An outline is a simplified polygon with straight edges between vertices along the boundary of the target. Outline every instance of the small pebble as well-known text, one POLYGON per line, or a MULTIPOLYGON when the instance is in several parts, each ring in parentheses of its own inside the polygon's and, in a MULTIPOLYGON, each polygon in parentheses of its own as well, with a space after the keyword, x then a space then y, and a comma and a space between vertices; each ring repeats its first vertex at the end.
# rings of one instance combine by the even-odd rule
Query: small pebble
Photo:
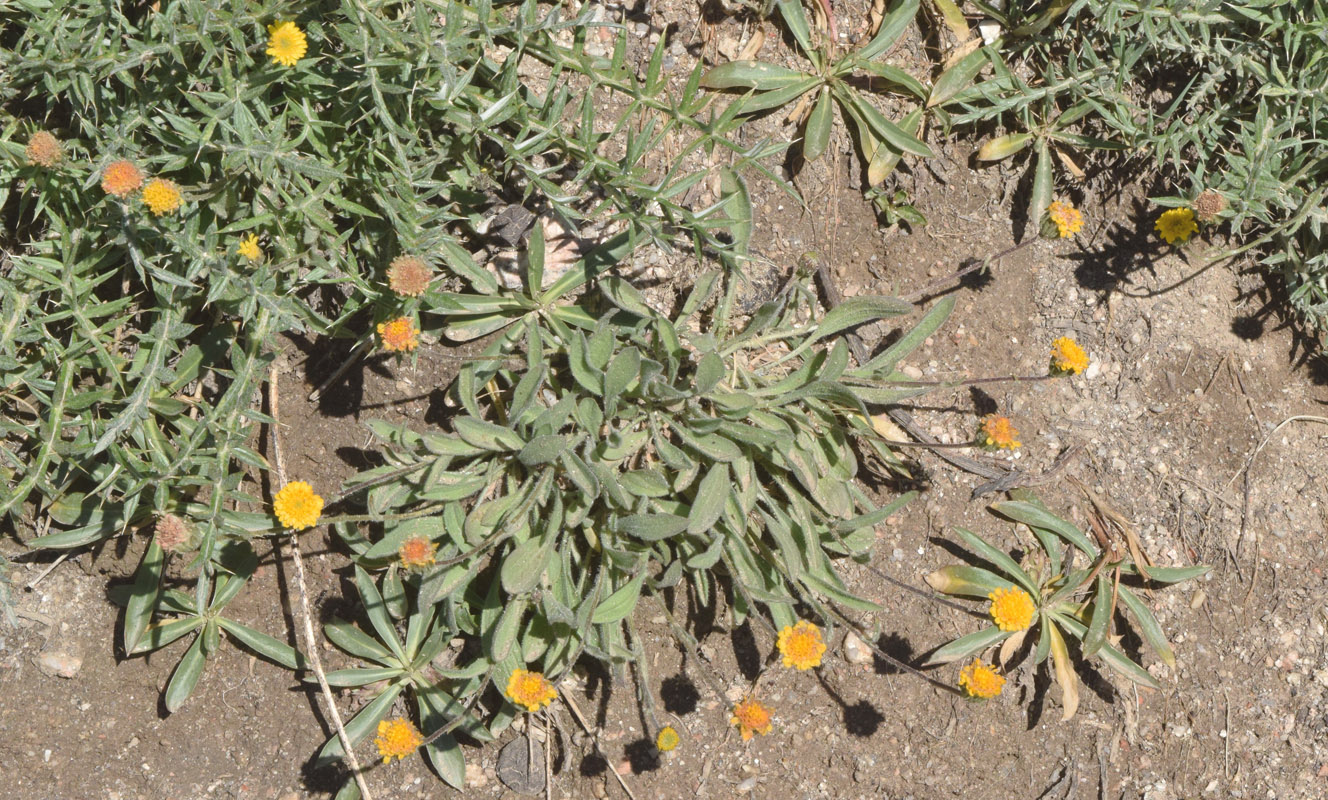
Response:
POLYGON ((72 678, 80 671, 82 664, 82 658, 62 651, 53 651, 40 654, 38 661, 39 668, 47 675, 65 678, 72 678))
POLYGON ((873 655, 869 647, 855 633, 851 631, 846 634, 843 646, 845 660, 853 664, 867 664, 872 662, 873 655))

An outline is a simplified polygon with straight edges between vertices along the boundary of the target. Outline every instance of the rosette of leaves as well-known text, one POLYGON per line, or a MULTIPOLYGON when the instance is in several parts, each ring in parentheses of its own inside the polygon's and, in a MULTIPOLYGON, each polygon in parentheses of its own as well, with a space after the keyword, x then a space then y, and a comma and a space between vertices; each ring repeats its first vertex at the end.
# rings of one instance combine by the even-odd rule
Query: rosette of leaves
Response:
MULTIPOLYGON (((874 542, 873 527, 906 502, 907 495, 878 508, 853 482, 859 468, 858 446, 893 467, 900 464, 870 425, 864 402, 894 402, 924 390, 896 384, 895 364, 943 322, 953 303, 939 303, 910 331, 866 364, 850 368, 847 346, 835 336, 859 324, 908 312, 913 306, 896 298, 856 297, 821 316, 812 293, 796 282, 737 327, 728 319, 739 277, 704 274, 672 317, 656 312, 625 280, 604 278, 575 302, 550 307, 529 291, 504 293, 487 320, 474 312, 486 295, 442 296, 453 329, 501 331, 483 354, 462 368, 451 390, 458 407, 451 433, 421 432, 376 421, 370 427, 386 444, 384 465, 356 477, 351 489, 367 489, 368 515, 384 521, 378 541, 337 525, 365 568, 382 568, 408 536, 428 536, 438 547, 436 564, 419 579, 419 607, 441 603, 449 620, 481 645, 491 679, 501 685, 514 666, 539 662, 544 673, 557 676, 584 654, 615 664, 634 658, 623 632, 642 596, 674 588, 707 605, 724 591, 738 620, 759 612, 781 627, 795 623, 794 605, 828 600, 861 610, 877 608, 846 590, 832 562, 836 556, 863 556, 874 542)), ((540 262, 538 237, 532 237, 531 262, 540 262)))
POLYGON ((794 69, 766 62, 746 60, 734 61, 713 68, 700 80, 703 88, 747 90, 749 94, 738 100, 743 115, 757 114, 798 102, 795 117, 808 108, 803 125, 803 156, 808 162, 818 159, 827 149, 836 107, 852 129, 868 170, 869 184, 880 184, 905 154, 933 158, 933 151, 917 137, 928 89, 906 72, 876 59, 892 47, 918 12, 918 0, 900 0, 888 11, 876 35, 862 47, 836 58, 829 43, 813 43, 813 34, 800 0, 780 0, 775 5, 803 55, 809 63, 809 69, 794 69), (898 122, 891 121, 872 104, 869 93, 883 91, 915 97, 920 104, 898 122))
POLYGON ((994 590, 1015 587, 1029 593, 1036 607, 1032 625, 1023 631, 1004 631, 995 625, 960 637, 933 651, 927 662, 930 666, 963 660, 991 647, 1001 644, 1001 660, 1008 663, 1022 646, 1028 633, 1036 629, 1035 663, 1041 664, 1051 655, 1052 673, 1064 693, 1063 719, 1073 717, 1078 705, 1078 681, 1067 641, 1076 641, 1082 659, 1098 661, 1137 684, 1157 689, 1161 687, 1156 678, 1112 642, 1111 625, 1117 609, 1128 612, 1143 640, 1166 665, 1175 667, 1175 655, 1158 620, 1138 593, 1145 586, 1173 584, 1199 577, 1212 569, 1208 566, 1156 567, 1136 563, 1125 547, 1123 556, 1112 561, 1079 527, 1055 515, 1029 493, 1016 491, 1014 500, 992 504, 991 510, 1011 520, 1029 526, 1041 550, 1023 565, 976 533, 958 527, 955 532, 981 565, 950 565, 928 575, 926 581, 936 590, 953 596, 986 599, 994 590), (1079 556, 1088 562, 1083 566, 1074 566, 1079 556))

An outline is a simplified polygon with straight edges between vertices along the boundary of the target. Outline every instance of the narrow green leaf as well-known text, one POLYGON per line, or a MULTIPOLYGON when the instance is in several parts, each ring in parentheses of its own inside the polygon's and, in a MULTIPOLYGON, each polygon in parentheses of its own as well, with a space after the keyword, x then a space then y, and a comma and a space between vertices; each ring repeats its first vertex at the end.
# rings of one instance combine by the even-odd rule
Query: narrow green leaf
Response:
POLYGON ((136 572, 125 614, 122 645, 126 653, 134 652, 142 635, 147 628, 156 607, 161 575, 164 563, 164 552, 154 537, 144 555, 136 572))
POLYGON ((203 636, 196 637, 179 662, 165 691, 164 702, 167 711, 173 713, 181 707, 195 688, 206 662, 202 649, 203 636))

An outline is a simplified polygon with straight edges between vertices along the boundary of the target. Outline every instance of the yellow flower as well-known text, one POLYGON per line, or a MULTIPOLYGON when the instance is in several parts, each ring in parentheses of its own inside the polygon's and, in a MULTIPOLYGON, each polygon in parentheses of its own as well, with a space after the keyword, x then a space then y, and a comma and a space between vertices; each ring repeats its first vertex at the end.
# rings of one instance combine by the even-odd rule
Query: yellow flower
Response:
POLYGON ((1188 241, 1189 237, 1198 230, 1192 209, 1186 208, 1175 208, 1163 212, 1158 218, 1154 227, 1169 244, 1173 244, 1178 240, 1183 243, 1188 241))
POLYGON ((962 669, 958 681, 959 686, 965 690, 970 697, 986 699, 999 695, 1005 682, 1005 678, 996 673, 993 665, 984 664, 981 659, 975 659, 972 663, 962 669))
POLYGON ((142 194, 143 201, 156 216, 174 212, 181 206, 181 195, 175 184, 169 180, 158 178, 152 178, 144 188, 142 194))
POLYGON ((63 155, 59 140, 53 135, 46 131, 38 131, 32 135, 26 147, 25 152, 28 164, 36 166, 51 167, 60 161, 63 155))
POLYGON ((1089 364, 1089 358, 1085 351, 1071 337, 1060 337, 1053 342, 1051 352, 1051 369, 1054 374, 1078 374, 1084 371, 1089 364))
POLYGON ((270 56, 274 62, 286 67, 293 67, 307 53, 307 40, 305 34, 294 22, 286 21, 272 24, 268 26, 269 38, 266 54, 270 56))
POLYGON ((730 723, 737 725, 744 741, 751 740, 753 733, 764 735, 769 733, 772 727, 770 710, 753 698, 748 697, 734 707, 730 723))
POLYGON ((659 731, 656 741, 657 749, 661 752, 669 752, 676 748, 680 740, 679 733, 671 726, 666 726, 659 731))
POLYGON ((779 634, 776 647, 783 656, 783 666, 804 670, 819 666, 826 648, 819 627, 812 623, 804 620, 793 626, 786 626, 779 634))
POLYGON ((1015 449, 1021 446, 1021 442, 1016 439, 1018 432, 1012 425, 1010 420, 1006 417, 992 414, 982 420, 979 433, 979 440, 987 447, 997 449, 1015 449))
POLYGON ((416 336, 420 331, 414 327, 413 321, 407 317, 401 317, 377 325, 377 331, 380 335, 384 349, 393 352, 404 352, 413 350, 419 345, 416 336))
POLYGON ((1048 211, 1051 220, 1055 223, 1060 237, 1064 238, 1072 235, 1082 229, 1084 222, 1082 214, 1070 204, 1057 201, 1050 204, 1048 211))
POLYGON ((258 243, 258 236, 252 233, 241 239, 236 249, 237 253, 251 262, 257 262, 261 260, 263 255, 258 243))
POLYGON ((427 264, 417 257, 402 255, 392 261, 387 273, 390 288, 400 296, 418 296, 424 293, 428 286, 432 276, 432 272, 427 264))
POLYGON ((428 539, 422 536, 413 536, 404 540, 398 550, 401 563, 406 569, 426 567, 435 564, 435 554, 437 547, 428 539))
POLYGON ((1036 610, 1035 603, 1028 593, 1016 587, 1003 587, 993 590, 988 596, 991 602, 990 613, 997 626, 1003 631, 1010 632, 1025 630, 1031 626, 1036 610))
POLYGON ((314 492, 309 483, 302 481, 297 481, 287 484, 275 495, 273 505, 276 516, 284 527, 299 530, 311 527, 316 524, 320 516, 324 503, 323 499, 314 492))
POLYGON ((535 712, 548 705, 556 698, 557 692, 550 682, 540 673, 517 668, 512 674, 507 685, 506 694, 513 703, 524 707, 531 712, 535 712))
POLYGON ((423 737, 411 722, 402 718, 379 721, 375 743, 385 765, 394 757, 402 760, 423 744, 423 737))
POLYGON ((117 197, 124 198, 141 187, 143 180, 143 174, 133 162, 126 160, 118 160, 109 164, 104 170, 101 185, 104 191, 117 197))

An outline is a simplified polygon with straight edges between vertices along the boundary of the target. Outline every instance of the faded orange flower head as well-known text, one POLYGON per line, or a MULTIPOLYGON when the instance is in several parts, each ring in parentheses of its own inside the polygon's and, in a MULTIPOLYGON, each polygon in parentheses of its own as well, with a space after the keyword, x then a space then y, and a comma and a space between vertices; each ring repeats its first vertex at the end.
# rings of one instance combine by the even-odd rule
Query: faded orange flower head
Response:
POLYGON ((522 669, 515 669, 509 679, 506 691, 508 698, 517 705, 525 707, 529 712, 535 712, 548 705, 557 697, 557 691, 541 673, 522 669))
POLYGON ((437 546, 424 536, 410 536, 403 541, 398 550, 400 561, 406 569, 427 567, 434 564, 437 546))
POLYGON ((156 521, 154 529, 157 544, 165 551, 172 552, 182 548, 192 539, 190 527, 183 519, 174 514, 165 514, 156 521))
POLYGON ((133 162, 126 160, 118 160, 109 164, 104 170, 101 185, 105 192, 117 197, 124 198, 140 188, 143 183, 143 173, 133 162))
POLYGON ((783 657, 782 665, 800 670, 805 670, 820 666, 826 648, 820 628, 811 622, 803 620, 794 625, 785 627, 778 635, 777 648, 783 657))
POLYGON ((1018 432, 1012 425, 1010 420, 1006 417, 992 414, 982 420, 978 437, 984 446, 996 449, 1015 449, 1021 446, 1021 442, 1017 440, 1018 432))
POLYGON ((1085 351, 1071 337, 1060 337, 1053 342, 1051 352, 1051 371, 1055 374, 1080 374, 1089 366, 1089 358, 1085 351))
POLYGON ((26 158, 29 165, 40 166, 50 168, 61 160, 63 156, 61 145, 58 139, 48 131, 38 131, 32 135, 25 149, 26 158))
POLYGON ((1084 221, 1081 213, 1070 204, 1056 201, 1050 204, 1048 211, 1050 219, 1056 224, 1060 238, 1067 238, 1082 229, 1084 221))
POLYGON ((991 602, 990 612, 994 621, 1002 631, 1011 632, 1024 630, 1030 627, 1036 613, 1036 605, 1028 593, 1018 587, 1003 587, 993 590, 988 596, 991 602))
POLYGON ((394 756, 399 760, 403 759, 423 744, 423 737, 411 722, 403 718, 379 721, 375 744, 386 765, 394 756))
POLYGON ((307 40, 305 34, 294 22, 286 21, 272 24, 268 26, 269 38, 266 52, 272 59, 276 63, 286 67, 292 67, 307 53, 307 40))
POLYGON ((377 331, 381 338, 384 349, 393 352, 405 352, 413 350, 419 345, 416 337, 419 331, 409 317, 401 317, 377 325, 377 331))
POLYGON ((734 707, 730 723, 737 725, 744 741, 750 740, 753 734, 767 735, 772 728, 772 721, 770 711, 762 704, 753 698, 748 697, 734 707))
POLYGON ((283 527, 300 530, 314 526, 320 517, 324 502, 322 498, 314 492, 309 483, 302 481, 296 481, 287 484, 275 495, 273 505, 275 513, 283 527))
POLYGON ((972 663, 962 669, 958 681, 959 686, 965 690, 970 697, 988 699, 999 695, 1005 682, 1005 678, 996 673, 993 665, 984 664, 981 659, 975 659, 972 663))
POLYGON ((427 264, 422 260, 414 256, 402 255, 392 261, 387 273, 390 288, 399 295, 412 297, 421 295, 426 291, 432 277, 432 272, 427 264))
POLYGON ((159 216, 177 211, 181 204, 181 195, 176 184, 169 180, 160 178, 153 178, 145 186, 142 193, 142 199, 154 215, 159 216))

